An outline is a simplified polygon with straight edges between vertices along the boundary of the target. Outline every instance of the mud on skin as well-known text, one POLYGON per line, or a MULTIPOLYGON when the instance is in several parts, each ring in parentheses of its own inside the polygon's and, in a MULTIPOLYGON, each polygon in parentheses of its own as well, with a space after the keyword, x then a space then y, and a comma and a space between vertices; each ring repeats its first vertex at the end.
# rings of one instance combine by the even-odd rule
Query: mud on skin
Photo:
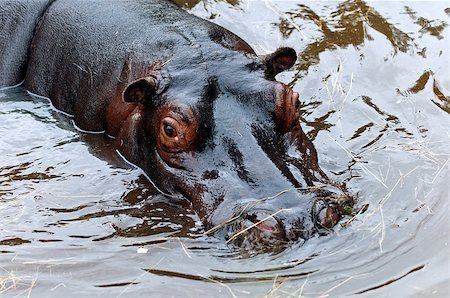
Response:
MULTIPOLYGON (((77 126, 88 131, 102 131, 114 138, 117 149, 127 160, 142 168, 159 190, 167 194, 188 199, 210 233, 227 239, 240 247, 259 250, 276 250, 293 241, 309 238, 313 233, 330 229, 339 221, 345 207, 354 204, 345 187, 329 180, 319 166, 315 148, 301 129, 297 113, 300 95, 287 86, 275 80, 277 74, 292 67, 298 58, 292 48, 281 48, 269 55, 258 56, 245 41, 223 28, 189 14, 168 1, 65 1, 55 0, 48 6, 40 19, 29 48, 29 56, 21 63, 27 65, 23 85, 31 92, 48 97, 57 108, 73 115, 77 126)), ((19 37, 16 30, 6 29, 5 33, 11 40, 19 37)), ((9 82, 15 78, 2 72, 0 82, 9 82)))

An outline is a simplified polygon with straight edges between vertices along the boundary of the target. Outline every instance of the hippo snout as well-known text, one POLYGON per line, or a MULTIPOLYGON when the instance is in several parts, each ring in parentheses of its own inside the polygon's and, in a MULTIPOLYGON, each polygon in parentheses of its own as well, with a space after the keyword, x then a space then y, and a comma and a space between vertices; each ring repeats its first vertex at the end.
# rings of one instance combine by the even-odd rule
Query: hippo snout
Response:
POLYGON ((319 228, 330 229, 338 223, 341 218, 342 214, 339 204, 325 200, 320 200, 315 203, 314 208, 313 214, 314 216, 314 220, 316 224, 319 228))
POLYGON ((237 207, 234 213, 222 226, 225 231, 227 242, 247 251, 268 252, 278 252, 294 241, 305 241, 317 232, 328 232, 341 220, 345 206, 351 205, 353 201, 349 195, 339 189, 331 187, 309 190, 296 191, 291 194, 265 200, 259 200, 251 201, 237 207))

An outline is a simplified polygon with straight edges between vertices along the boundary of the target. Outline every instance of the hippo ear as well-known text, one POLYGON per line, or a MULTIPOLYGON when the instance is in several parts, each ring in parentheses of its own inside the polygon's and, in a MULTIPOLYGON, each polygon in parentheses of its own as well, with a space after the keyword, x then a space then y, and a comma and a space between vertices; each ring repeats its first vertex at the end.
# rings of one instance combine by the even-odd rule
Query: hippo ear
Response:
POLYGON ((274 53, 262 56, 260 58, 265 66, 265 74, 267 79, 273 80, 277 74, 290 68, 296 63, 297 57, 295 50, 289 47, 284 47, 276 50, 274 53))
POLYGON ((149 102, 155 93, 157 88, 157 82, 155 78, 151 76, 147 77, 141 78, 131 83, 127 86, 125 88, 122 96, 124 101, 130 103, 138 103, 145 104, 149 102))

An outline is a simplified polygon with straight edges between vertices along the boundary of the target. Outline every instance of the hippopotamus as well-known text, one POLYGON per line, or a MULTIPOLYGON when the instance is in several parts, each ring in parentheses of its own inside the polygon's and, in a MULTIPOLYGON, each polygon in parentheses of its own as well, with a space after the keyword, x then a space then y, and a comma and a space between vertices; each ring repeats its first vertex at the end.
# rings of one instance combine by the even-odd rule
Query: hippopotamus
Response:
POLYGON ((9 41, 0 45, 1 60, 8 67, 17 66, 14 77, 3 71, 0 80, 3 84, 23 82, 23 86, 32 93, 49 98, 56 108, 73 116, 75 126, 86 132, 103 132, 112 139, 118 153, 129 162, 141 168, 158 191, 170 198, 188 200, 210 234, 226 238, 237 246, 272 247, 302 239, 307 239, 316 232, 332 228, 341 218, 344 207, 353 203, 353 199, 343 185, 331 181, 320 167, 315 147, 302 130, 299 119, 299 94, 287 85, 276 80, 277 74, 293 67, 297 59, 295 49, 282 47, 269 54, 258 56, 247 42, 224 28, 190 14, 169 1, 157 0, 69 0, 24 0, 2 3, 12 9, 40 7, 32 12, 23 9, 28 19, 25 34, 17 31, 18 26, 2 27, 2 35, 9 41), (22 36, 20 57, 10 57, 19 46, 16 40, 22 36))

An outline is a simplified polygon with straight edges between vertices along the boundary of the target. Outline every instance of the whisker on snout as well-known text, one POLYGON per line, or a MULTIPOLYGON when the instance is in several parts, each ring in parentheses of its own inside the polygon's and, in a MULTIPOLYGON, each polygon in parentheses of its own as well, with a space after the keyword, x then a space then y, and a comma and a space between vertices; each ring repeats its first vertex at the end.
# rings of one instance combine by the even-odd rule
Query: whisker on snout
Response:
POLYGON ((244 212, 250 204, 250 202, 243 207, 242 209, 241 207, 236 210, 222 223, 210 229, 203 234, 208 235, 209 235, 215 232, 223 227, 228 224, 231 223, 237 219, 241 217, 244 212), (237 216, 235 215, 238 214, 237 216))
MULTIPOLYGON (((279 192, 274 195, 265 197, 249 202, 244 206, 240 207, 231 214, 226 220, 219 224, 208 230, 203 234, 210 235, 227 225, 232 223, 237 220, 241 218, 244 213, 249 207, 253 207, 257 204, 262 202, 276 198, 288 192, 295 191, 312 191, 320 189, 326 186, 325 184, 321 185, 317 185, 309 187, 293 188, 286 189, 279 192)), ((257 225, 271 217, 272 217, 282 210, 289 210, 287 209, 283 209, 278 211, 257 223, 240 232, 242 233, 251 228, 257 225)), ((235 235, 227 241, 227 243, 231 241, 241 234, 235 235)))
POLYGON ((304 188, 304 187, 291 188, 281 191, 278 193, 272 196, 261 198, 263 199, 258 199, 255 201, 261 201, 270 200, 282 195, 288 192, 293 191, 312 191, 320 189, 326 186, 327 185, 323 184, 321 185, 317 185, 309 187, 304 188))
POLYGON ((242 234, 251 229, 257 226, 267 220, 274 217, 274 216, 283 211, 287 211, 290 209, 281 209, 276 212, 255 223, 244 229, 236 233, 225 242, 228 243, 232 241, 238 237, 242 234))

